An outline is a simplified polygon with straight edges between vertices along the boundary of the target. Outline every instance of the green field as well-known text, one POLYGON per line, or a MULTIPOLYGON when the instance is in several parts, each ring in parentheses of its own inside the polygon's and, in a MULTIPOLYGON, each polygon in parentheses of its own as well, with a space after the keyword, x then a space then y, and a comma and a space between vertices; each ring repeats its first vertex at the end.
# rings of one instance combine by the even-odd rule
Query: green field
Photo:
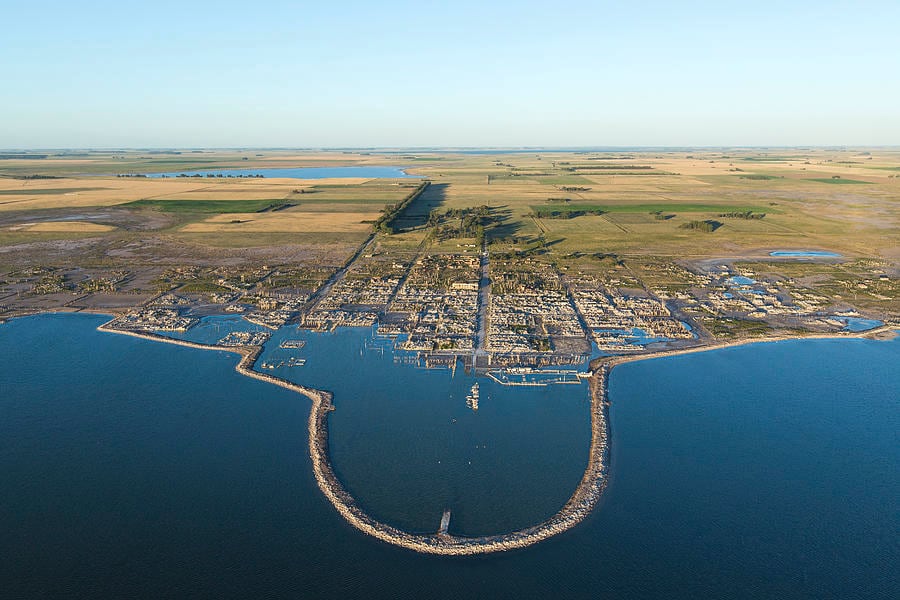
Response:
MULTIPOLYGON (((205 246, 235 248, 271 244, 273 254, 280 255, 282 243, 324 248, 364 240, 385 209, 402 201, 419 182, 408 180, 328 180, 320 182, 281 180, 114 178, 109 173, 169 171, 212 166, 258 168, 339 165, 410 165, 410 173, 430 179, 432 186, 397 218, 393 234, 378 232, 377 243, 395 253, 439 250, 463 252, 465 240, 444 234, 430 236, 429 215, 484 206, 490 208, 491 222, 484 225, 489 248, 526 247, 542 240, 547 245, 542 251, 551 259, 578 253, 660 257, 756 255, 783 248, 804 247, 827 249, 849 256, 894 257, 900 244, 900 206, 896 201, 900 186, 889 176, 900 167, 900 151, 872 149, 870 168, 858 164, 859 149, 792 149, 781 152, 731 148, 727 152, 707 150, 659 150, 625 153, 542 151, 484 155, 444 153, 312 152, 293 150, 215 151, 157 154, 135 150, 53 155, 44 160, 5 161, 0 171, 76 177, 49 181, 0 180, 0 214, 36 210, 75 210, 80 214, 106 213, 111 205, 149 210, 113 212, 115 231, 90 234, 121 244, 132 238, 145 239, 151 226, 169 242, 200 250, 205 246), (710 219, 724 223, 711 235, 700 235, 680 225, 710 219), (763 220, 719 217, 749 211, 767 215, 763 220), (545 218, 553 213, 597 212, 571 218, 545 218), (294 205, 283 211, 256 213, 280 202, 294 205), (872 183, 856 179, 866 173, 872 183), (617 176, 629 172, 642 176, 617 176)), ((40 233, 15 228, 21 217, 10 215, 5 234, 19 240, 39 240, 40 233)))
POLYGON ((742 174, 737 176, 738 178, 747 180, 764 181, 779 179, 779 177, 763 174, 742 174))
POLYGON ((196 200, 174 199, 143 199, 119 205, 124 207, 143 208, 149 208, 165 212, 182 213, 215 214, 242 213, 251 213, 287 205, 283 200, 277 199, 253 200, 196 200))
POLYGON ((108 188, 96 187, 66 188, 37 188, 24 186, 20 188, 8 190, 0 190, 0 196, 21 196, 44 195, 53 195, 79 193, 106 189, 108 188))
POLYGON ((829 178, 811 178, 807 181, 812 181, 820 183, 833 184, 872 184, 869 182, 863 181, 850 179, 846 179, 840 178, 841 179, 829 178))

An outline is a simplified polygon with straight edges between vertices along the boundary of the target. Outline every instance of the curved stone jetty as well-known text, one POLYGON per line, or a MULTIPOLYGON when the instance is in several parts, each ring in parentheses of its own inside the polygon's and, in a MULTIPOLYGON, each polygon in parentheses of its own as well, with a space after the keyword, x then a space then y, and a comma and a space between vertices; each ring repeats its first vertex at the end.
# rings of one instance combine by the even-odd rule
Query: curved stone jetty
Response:
POLYGON ((99 330, 205 350, 220 350, 237 353, 242 357, 236 368, 239 373, 301 393, 313 401, 308 421, 308 446, 315 478, 321 491, 346 521, 361 531, 385 542, 423 553, 442 555, 473 555, 524 548, 571 529, 589 515, 605 488, 608 451, 608 441, 606 383, 609 367, 605 365, 599 367, 590 378, 592 431, 588 465, 578 486, 566 504, 554 515, 542 523, 506 534, 475 537, 456 536, 442 533, 426 535, 409 533, 378 521, 363 511, 337 478, 330 463, 328 447, 328 415, 334 409, 332 393, 300 385, 276 376, 255 371, 253 367, 262 351, 262 346, 244 346, 226 347, 181 340, 153 333, 115 329, 114 320, 100 326, 99 330))
POLYGON ((241 354, 241 359, 235 368, 239 373, 301 393, 313 402, 309 415, 309 452, 316 481, 326 498, 349 523, 361 531, 385 542, 427 554, 458 556, 496 552, 525 548, 572 528, 588 517, 606 487, 609 446, 608 408, 609 404, 607 383, 610 371, 616 365, 628 362, 685 354, 747 344, 793 339, 821 339, 877 337, 896 330, 896 325, 887 325, 863 332, 825 335, 748 339, 638 355, 601 357, 590 364, 593 370, 589 379, 591 392, 591 444, 587 467, 575 491, 560 511, 542 523, 504 534, 475 537, 454 536, 441 532, 429 535, 409 533, 376 520, 364 512, 334 474, 328 454, 328 414, 334 410, 331 393, 297 384, 282 378, 252 370, 263 346, 218 346, 176 339, 149 332, 128 331, 114 328, 115 319, 100 326, 101 330, 205 350, 221 350, 241 354))
POLYGON ((238 353, 243 356, 236 367, 238 373, 301 393, 313 401, 308 421, 308 446, 316 481, 321 491, 346 521, 361 531, 385 542, 423 553, 441 555, 474 555, 525 548, 570 529, 585 519, 595 506, 606 486, 609 448, 608 429, 608 380, 610 371, 615 365, 641 360, 699 352, 752 343, 815 338, 823 339, 877 337, 894 331, 897 325, 887 325, 864 332, 839 334, 750 339, 637 355, 603 357, 592 361, 592 373, 589 379, 591 394, 591 441, 588 464, 582 479, 567 503, 554 515, 542 523, 506 534, 475 537, 455 536, 441 532, 429 535, 409 533, 378 521, 363 511, 337 478, 330 463, 328 447, 328 415, 334 409, 332 393, 300 385, 276 376, 255 371, 253 367, 263 348, 259 346, 224 347, 171 338, 154 333, 115 329, 114 320, 99 326, 100 330, 206 350, 221 350, 238 353))

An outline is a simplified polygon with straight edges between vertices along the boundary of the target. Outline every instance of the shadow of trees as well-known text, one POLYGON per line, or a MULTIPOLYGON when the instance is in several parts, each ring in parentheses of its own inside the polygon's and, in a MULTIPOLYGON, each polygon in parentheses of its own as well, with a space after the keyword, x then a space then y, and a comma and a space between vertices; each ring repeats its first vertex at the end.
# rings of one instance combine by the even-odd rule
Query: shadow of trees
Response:
POLYGON ((425 226, 432 211, 443 206, 446 200, 448 184, 438 184, 432 182, 426 190, 395 217, 392 223, 395 232, 404 232, 425 226))

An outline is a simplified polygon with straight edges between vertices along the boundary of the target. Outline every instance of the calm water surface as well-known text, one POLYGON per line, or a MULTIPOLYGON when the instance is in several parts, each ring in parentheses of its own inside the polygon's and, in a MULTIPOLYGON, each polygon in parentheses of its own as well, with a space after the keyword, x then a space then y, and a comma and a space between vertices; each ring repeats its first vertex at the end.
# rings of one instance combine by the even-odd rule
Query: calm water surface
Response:
MULTIPOLYGON (((312 477, 305 440, 309 401, 292 392, 235 374, 233 354, 196 350, 98 332, 102 317, 46 314, 0 325, 0 531, 0 580, 6 597, 370 597, 511 597, 616 598, 778 597, 897 598, 900 392, 900 341, 816 340, 764 344, 629 364, 616 368, 611 379, 613 454, 611 482, 598 510, 575 530, 526 550, 500 555, 463 558, 427 557, 381 544, 349 527, 322 497, 312 477)), ((332 440, 336 468, 363 505, 385 520, 431 530, 445 502, 454 507, 454 526, 467 534, 489 529, 508 511, 508 524, 519 526, 571 492, 571 476, 585 461, 582 386, 557 386, 521 395, 484 389, 478 415, 459 406, 469 381, 465 374, 411 369, 400 379, 388 352, 365 351, 366 332, 340 332, 309 341, 299 352, 309 359, 291 378, 336 390, 332 440), (444 457, 452 464, 445 471, 433 464, 444 457), (546 422, 548 433, 540 434, 534 422, 546 422), (522 483, 504 472, 518 469, 522 483)))
POLYGON ((770 252, 770 256, 777 257, 786 257, 807 258, 824 257, 829 258, 842 256, 841 254, 827 251, 819 251, 801 250, 799 251, 776 251, 770 252))
POLYGON ((389 339, 376 339, 368 329, 341 329, 329 334, 301 332, 289 326, 274 336, 261 360, 272 362, 299 355, 307 359, 305 367, 279 369, 277 375, 317 388, 333 391, 336 409, 330 417, 330 448, 337 475, 373 516, 414 532, 436 532, 444 508, 452 509, 451 533, 474 535, 509 532, 547 519, 567 501, 586 469, 590 440, 589 391, 586 383, 538 387, 504 386, 479 376, 480 399, 477 413, 466 407, 466 397, 476 379, 458 369, 454 376, 449 369, 424 369, 394 362, 389 339), (304 338, 308 344, 300 351, 278 348, 283 338, 304 338))

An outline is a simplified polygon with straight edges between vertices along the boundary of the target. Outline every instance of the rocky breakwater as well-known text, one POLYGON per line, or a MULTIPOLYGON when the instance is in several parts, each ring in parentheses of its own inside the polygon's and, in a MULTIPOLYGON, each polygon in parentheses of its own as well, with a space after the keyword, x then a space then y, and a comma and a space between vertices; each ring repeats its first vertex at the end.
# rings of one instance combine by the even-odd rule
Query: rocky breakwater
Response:
POLYGON ((601 496, 607 482, 608 448, 608 404, 606 396, 608 367, 602 366, 590 378, 592 400, 591 404, 592 436, 588 466, 576 490, 560 511, 544 522, 518 531, 490 536, 470 537, 441 534, 425 535, 408 533, 376 520, 364 512, 337 479, 329 462, 327 417, 333 407, 330 396, 314 403, 309 420, 310 455, 313 461, 314 474, 321 490, 342 516, 357 529, 383 541, 422 553, 442 555, 472 555, 524 548, 559 534, 575 526, 588 516, 601 496))
POLYGON ((363 511, 352 496, 345 490, 335 474, 330 461, 328 441, 328 416, 334 409, 332 393, 297 384, 273 375, 254 371, 254 366, 263 349, 261 346, 241 346, 225 347, 180 340, 148 332, 126 331, 115 328, 113 321, 100 326, 100 330, 206 350, 223 350, 242 354, 236 370, 243 375, 298 392, 313 401, 308 420, 308 446, 315 478, 321 491, 346 521, 363 532, 385 542, 422 553, 441 555, 473 555, 525 548, 566 531, 588 517, 606 486, 609 448, 607 382, 609 365, 600 365, 590 377, 592 434, 587 468, 579 484, 566 504, 554 515, 542 523, 513 532, 489 536, 471 537, 437 534, 425 535, 406 532, 376 520, 363 511))

